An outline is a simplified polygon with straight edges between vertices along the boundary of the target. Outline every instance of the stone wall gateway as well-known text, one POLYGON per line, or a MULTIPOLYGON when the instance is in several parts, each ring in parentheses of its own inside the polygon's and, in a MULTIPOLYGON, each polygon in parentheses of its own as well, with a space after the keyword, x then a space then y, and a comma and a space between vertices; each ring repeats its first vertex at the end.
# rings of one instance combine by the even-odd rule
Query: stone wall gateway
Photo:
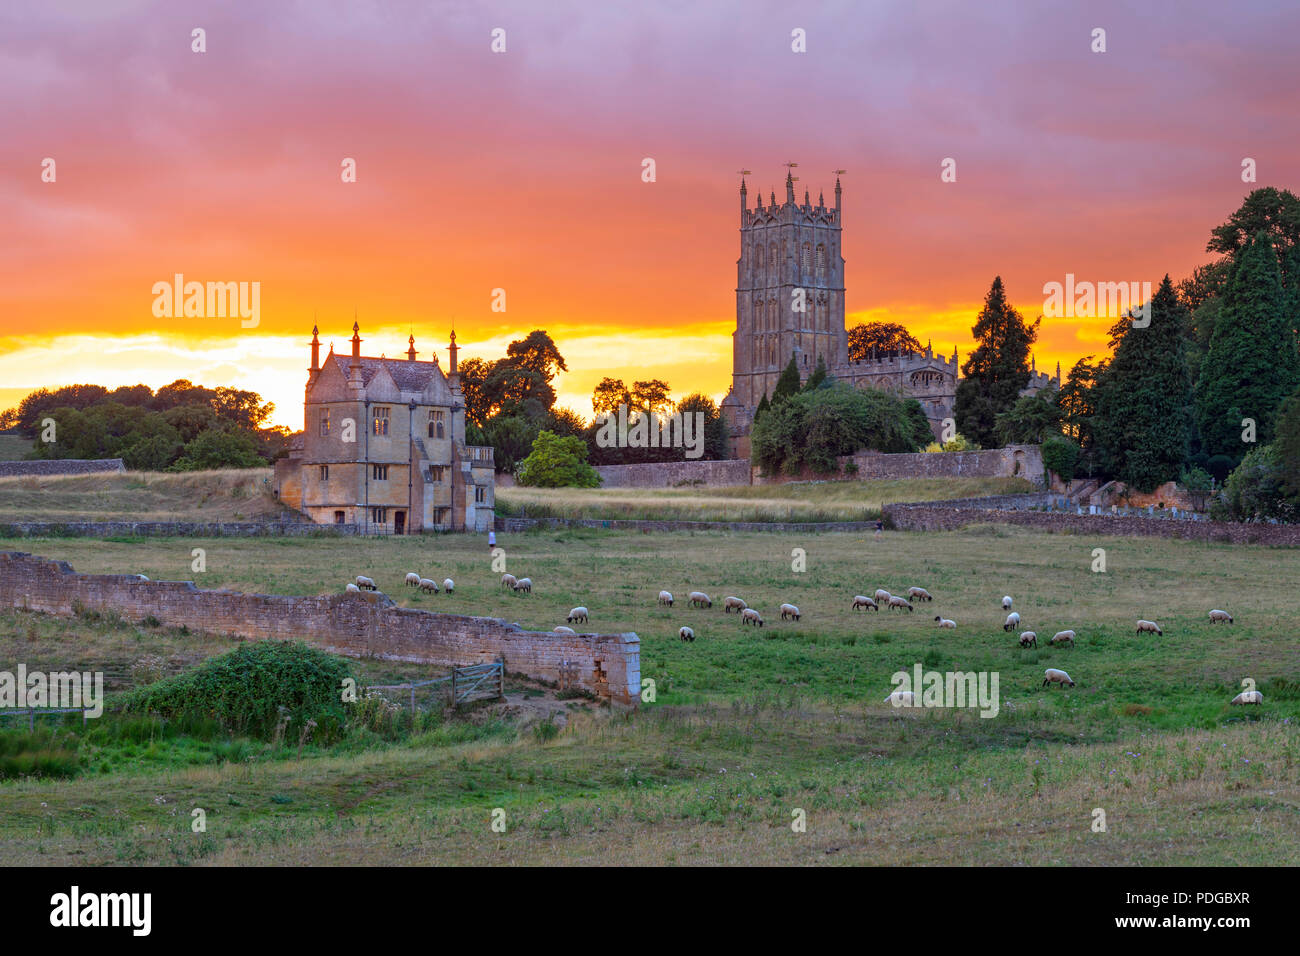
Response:
POLYGON ((558 683, 562 661, 574 666, 577 685, 620 708, 635 708, 640 700, 639 638, 635 633, 570 635, 525 631, 500 619, 436 613, 397 607, 391 599, 379 594, 341 594, 299 597, 198 589, 192 582, 143 581, 133 575, 76 574, 68 564, 20 552, 0 551, 0 605, 70 617, 79 608, 116 613, 135 622, 151 615, 166 625, 195 627, 201 621, 203 630, 253 639, 300 640, 340 655, 402 661, 446 667, 504 659, 507 672, 558 683))

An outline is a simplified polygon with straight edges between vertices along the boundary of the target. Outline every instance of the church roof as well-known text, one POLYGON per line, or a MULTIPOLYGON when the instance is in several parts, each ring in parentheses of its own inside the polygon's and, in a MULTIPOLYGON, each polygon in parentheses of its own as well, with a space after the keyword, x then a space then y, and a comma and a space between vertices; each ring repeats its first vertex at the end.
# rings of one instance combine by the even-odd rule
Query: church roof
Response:
MULTIPOLYGON (((381 368, 385 369, 400 390, 406 392, 422 392, 434 378, 443 376, 437 361, 413 361, 402 359, 375 358, 362 356, 360 360, 361 364, 361 382, 367 386, 381 368)), ((351 361, 351 356, 333 353, 331 357, 344 376, 348 377, 351 361)))

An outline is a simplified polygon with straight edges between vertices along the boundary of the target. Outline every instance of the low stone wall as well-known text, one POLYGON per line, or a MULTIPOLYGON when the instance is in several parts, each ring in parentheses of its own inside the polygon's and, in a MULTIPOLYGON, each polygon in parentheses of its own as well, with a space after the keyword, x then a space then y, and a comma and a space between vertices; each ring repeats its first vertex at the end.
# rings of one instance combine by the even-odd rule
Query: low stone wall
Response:
POLYGON ((192 582, 143 581, 132 575, 76 574, 68 564, 19 552, 0 552, 0 605, 67 616, 81 609, 113 612, 136 622, 150 615, 165 624, 254 639, 300 640, 341 655, 421 663, 441 667, 485 663, 503 657, 508 672, 551 682, 559 681, 561 662, 571 662, 577 685, 620 707, 635 707, 640 699, 639 639, 635 633, 570 635, 525 631, 500 619, 436 613, 398 607, 383 594, 345 594, 299 597, 198 589, 192 582))
POLYGON ((602 478, 602 488, 657 488, 686 487, 696 484, 711 486, 746 485, 750 483, 750 463, 743 459, 729 460, 690 460, 671 462, 595 466, 595 470, 602 478))
POLYGON ((47 537, 246 537, 279 536, 293 537, 350 536, 362 533, 357 525, 317 524, 305 519, 279 522, 143 522, 121 521, 81 522, 0 522, 0 538, 47 537))
POLYGON ((542 528, 556 528, 573 527, 652 532, 701 531, 775 532, 780 533, 854 532, 874 529, 875 521, 809 522, 744 522, 634 519, 607 519, 525 518, 497 516, 494 530, 505 533, 520 533, 542 528))
POLYGON ((951 507, 949 503, 935 503, 886 505, 883 510, 886 521, 894 528, 913 531, 947 531, 978 523, 992 523, 1025 526, 1053 532, 1083 535, 1148 536, 1232 543, 1243 543, 1295 547, 1300 546, 1300 525, 1246 524, 1201 520, 1009 510, 964 506, 951 507))
POLYGON ((50 476, 107 473, 120 473, 126 470, 122 458, 93 460, 63 459, 48 459, 17 461, 0 461, 0 478, 19 476, 50 476))
MULTIPOLYGON (((978 451, 899 454, 885 454, 874 452, 863 452, 839 458, 841 471, 850 465, 856 466, 856 470, 840 474, 839 478, 847 480, 870 480, 957 477, 1021 477, 1031 481, 1041 481, 1044 469, 1040 445, 1011 445, 1003 448, 978 451)), ((753 484, 782 483, 819 477, 809 474, 791 477, 783 476, 761 477, 756 467, 753 472, 753 484)))

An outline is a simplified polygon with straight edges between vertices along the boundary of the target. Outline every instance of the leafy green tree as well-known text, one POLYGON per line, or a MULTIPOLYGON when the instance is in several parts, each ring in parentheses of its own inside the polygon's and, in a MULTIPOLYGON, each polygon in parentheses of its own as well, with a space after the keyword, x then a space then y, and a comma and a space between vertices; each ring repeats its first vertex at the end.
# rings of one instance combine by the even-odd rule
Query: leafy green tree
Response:
POLYGON ((1300 513, 1300 388, 1284 401, 1277 418, 1276 438, 1274 444, 1282 475, 1282 490, 1290 504, 1300 513))
POLYGON ((1261 232, 1265 234, 1280 271, 1289 251, 1300 241, 1300 199, 1287 190, 1279 190, 1274 187, 1262 187, 1252 191, 1225 223, 1213 229, 1206 251, 1222 253, 1231 259, 1238 260, 1261 232))
MULTIPOLYGON (((677 404, 677 412, 684 416, 689 414, 700 413, 704 416, 704 458, 708 460, 720 460, 728 457, 728 434, 727 425, 718 408, 711 398, 701 393, 692 393, 677 404)), ((680 450, 673 449, 681 454, 680 450)))
POLYGON ((529 453, 541 429, 541 424, 522 414, 510 415, 500 415, 491 419, 483 429, 486 443, 494 448, 494 464, 496 472, 513 473, 519 464, 529 453))
POLYGON ((1197 416, 1207 452, 1238 456, 1242 451, 1243 418, 1254 419, 1258 443, 1267 444, 1272 440, 1277 410, 1283 399, 1300 385, 1300 358, 1291 324, 1284 310, 1284 298, 1277 261, 1267 233, 1261 231, 1242 251, 1224 296, 1222 312, 1203 362, 1196 395, 1197 416))
POLYGON ((1185 360, 1182 333, 1185 311, 1167 274, 1150 302, 1150 322, 1148 327, 1134 327, 1126 333, 1097 387, 1093 434, 1104 466, 1129 485, 1145 492, 1178 477, 1188 460, 1190 435, 1190 379, 1185 360))
POLYGON ((994 446, 996 416, 1012 407, 1030 380, 1029 349, 1037 337, 1041 317, 1029 325, 1008 302, 1002 280, 999 275, 994 281, 972 331, 978 344, 962 367, 964 378, 958 383, 954 410, 957 429, 979 445, 989 447, 994 446))
POLYGON ((458 369, 467 422, 481 428, 486 423, 492 412, 491 404, 485 392, 485 384, 492 370, 492 364, 480 358, 472 357, 458 361, 458 369))
POLYGON ((995 436, 1002 445, 1020 443, 1040 443, 1050 436, 1060 433, 1062 414, 1058 401, 1059 394, 1051 389, 1018 399, 1011 408, 997 416, 995 420, 995 436))
POLYGON ((795 358, 792 354, 789 362, 780 375, 773 391, 772 400, 772 405, 777 406, 799 392, 801 386, 800 375, 795 358))
POLYGON ((917 339, 909 333, 901 324, 885 322, 859 323, 848 331, 847 338, 848 358, 852 361, 865 361, 869 359, 874 349, 879 356, 896 355, 906 352, 921 352, 922 347, 917 339))
POLYGON ((601 481, 599 474, 587 462, 587 447, 585 442, 574 436, 558 436, 548 430, 542 430, 534 442, 531 452, 518 467, 516 478, 520 485, 543 487, 598 487, 601 481))
POLYGON ((1228 517, 1232 520, 1249 522, 1274 520, 1293 523, 1300 514, 1287 497, 1281 456, 1276 445, 1266 445, 1254 449, 1247 454, 1238 466, 1228 477, 1224 487, 1224 503, 1228 517))
POLYGON ((545 427, 550 431, 561 436, 583 436, 587 427, 587 421, 576 412, 566 407, 555 407, 547 410, 545 427))
POLYGON ((755 410, 754 417, 754 422, 757 422, 764 413, 770 409, 771 404, 765 391, 755 410))
POLYGON ((825 362, 824 356, 819 356, 816 367, 803 386, 803 391, 811 391, 822 386, 828 382, 830 378, 825 362))
POLYGON ((752 459, 768 474, 779 473, 796 474, 806 467, 818 473, 831 473, 837 469, 837 458, 867 448, 885 452, 914 452, 930 438, 930 430, 922 412, 919 422, 912 405, 919 411, 919 403, 874 389, 856 389, 845 383, 834 383, 810 392, 800 392, 781 403, 773 405, 755 424, 751 432, 752 459))
POLYGON ((1077 362, 1071 369, 1060 390, 1057 401, 1062 414, 1061 423, 1063 433, 1085 448, 1092 445, 1092 419, 1095 413, 1095 396, 1093 387, 1108 364, 1108 359, 1094 365, 1091 361, 1093 356, 1089 355, 1077 362))
POLYGON ((204 431, 218 427, 217 413, 207 404, 196 405, 192 404, 171 407, 161 413, 163 420, 177 430, 183 442, 189 442, 204 431))
POLYGON ((1054 434, 1042 442, 1042 458, 1045 467, 1066 483, 1074 479, 1082 453, 1080 446, 1064 436, 1054 434))
POLYGON ((174 429, 168 429, 172 434, 158 433, 139 439, 122 453, 123 462, 127 469, 138 471, 164 471, 177 461, 185 446, 174 429))
POLYGON ((205 431, 184 446, 184 454, 171 468, 176 471, 188 471, 233 468, 252 468, 264 466, 265 462, 258 454, 256 440, 246 432, 236 429, 205 431))
POLYGON ((661 416, 671 412, 673 404, 670 398, 670 386, 662 380, 654 379, 634 382, 631 391, 631 397, 632 401, 629 407, 643 413, 652 413, 661 416))

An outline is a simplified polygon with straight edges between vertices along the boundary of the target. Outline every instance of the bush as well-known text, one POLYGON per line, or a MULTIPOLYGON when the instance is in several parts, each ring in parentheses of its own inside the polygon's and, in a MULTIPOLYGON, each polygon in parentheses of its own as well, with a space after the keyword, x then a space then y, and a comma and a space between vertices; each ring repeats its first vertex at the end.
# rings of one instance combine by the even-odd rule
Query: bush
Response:
POLYGON ((532 451, 520 465, 516 474, 516 480, 520 485, 542 487, 598 487, 602 479, 587 462, 587 446, 583 440, 573 436, 558 436, 548 430, 542 430, 533 443, 532 451))
POLYGON ((963 435, 958 433, 944 443, 930 442, 923 450, 928 453, 969 451, 978 450, 977 446, 963 435))
POLYGON ((339 736, 347 716, 340 696, 344 680, 352 675, 345 660, 300 643, 266 641, 245 644, 231 652, 208 660, 189 671, 131 692, 122 699, 123 712, 187 720, 206 718, 217 720, 228 732, 271 740, 276 733, 286 731, 280 713, 287 710, 288 724, 298 731, 310 720, 316 721, 313 742, 327 742, 339 736))
POLYGON ((1044 465, 1048 470, 1054 473, 1063 481, 1068 482, 1074 479, 1082 452, 1081 447, 1069 439, 1061 436, 1052 436, 1042 443, 1042 457, 1044 465))
POLYGON ((1273 445, 1266 445, 1250 451, 1225 482, 1223 504, 1229 518, 1236 521, 1262 521, 1273 520, 1292 522, 1297 521, 1297 509, 1286 500, 1283 488, 1284 475, 1280 456, 1273 445))

